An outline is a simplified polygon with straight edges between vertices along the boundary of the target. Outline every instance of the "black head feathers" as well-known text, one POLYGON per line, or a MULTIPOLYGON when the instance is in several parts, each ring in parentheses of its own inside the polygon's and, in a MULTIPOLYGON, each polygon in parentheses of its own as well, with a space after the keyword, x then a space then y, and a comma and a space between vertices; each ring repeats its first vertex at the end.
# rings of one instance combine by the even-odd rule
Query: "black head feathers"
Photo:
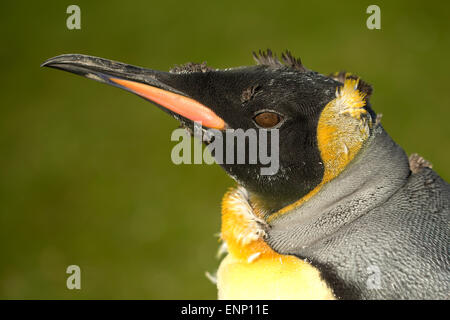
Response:
POLYGON ((269 48, 265 51, 259 50, 258 53, 253 52, 253 57, 258 65, 264 65, 274 67, 279 67, 286 66, 299 71, 304 72, 309 71, 303 66, 300 58, 296 58, 292 56, 291 52, 287 50, 281 54, 281 60, 278 59, 276 55, 269 48))
POLYGON ((203 72, 212 71, 213 69, 212 68, 208 66, 206 62, 198 63, 189 62, 182 65, 176 65, 169 71, 172 73, 184 73, 203 72))

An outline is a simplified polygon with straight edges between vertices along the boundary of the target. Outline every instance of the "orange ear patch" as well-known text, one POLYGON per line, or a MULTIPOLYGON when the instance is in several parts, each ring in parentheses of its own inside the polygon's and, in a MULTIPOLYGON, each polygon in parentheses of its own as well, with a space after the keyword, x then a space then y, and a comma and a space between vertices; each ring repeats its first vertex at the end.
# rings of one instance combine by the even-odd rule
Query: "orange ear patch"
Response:
POLYGON ((267 220, 269 222, 301 205, 312 197, 321 189, 323 185, 330 181, 340 174, 353 159, 360 150, 369 136, 372 128, 372 119, 369 113, 364 107, 366 105, 365 94, 358 91, 358 79, 347 78, 344 83, 344 86, 336 89, 336 98, 328 103, 323 110, 319 119, 317 130, 317 136, 318 146, 324 167, 324 175, 321 183, 306 195, 297 201, 283 208, 270 216, 267 220))

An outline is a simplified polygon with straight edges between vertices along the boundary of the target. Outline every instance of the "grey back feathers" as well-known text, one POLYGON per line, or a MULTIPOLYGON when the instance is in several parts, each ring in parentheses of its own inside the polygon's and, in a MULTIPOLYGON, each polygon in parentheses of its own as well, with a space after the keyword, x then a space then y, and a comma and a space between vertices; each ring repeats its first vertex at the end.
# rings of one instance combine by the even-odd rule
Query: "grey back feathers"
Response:
POLYGON ((450 270, 449 251, 450 229, 450 186, 427 166, 421 166, 419 170, 410 171, 408 158, 402 149, 392 141, 380 125, 371 142, 340 176, 330 182, 314 197, 302 206, 272 222, 268 235, 268 243, 279 253, 292 254, 309 261, 321 271, 323 277, 330 285, 338 298, 351 299, 450 299, 450 270), (372 284, 373 277, 379 280, 376 286, 372 284))

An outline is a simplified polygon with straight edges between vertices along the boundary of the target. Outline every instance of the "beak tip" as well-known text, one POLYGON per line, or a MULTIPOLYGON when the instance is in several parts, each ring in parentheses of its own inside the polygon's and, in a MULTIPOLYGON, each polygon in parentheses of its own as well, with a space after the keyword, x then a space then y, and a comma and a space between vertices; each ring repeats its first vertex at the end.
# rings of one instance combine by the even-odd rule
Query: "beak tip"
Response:
POLYGON ((58 61, 54 61, 59 57, 53 57, 51 58, 50 58, 46 60, 42 63, 41 63, 40 67, 53 67, 53 65, 58 61))
POLYGON ((75 54, 62 54, 48 59, 41 64, 40 67, 52 67, 57 64, 69 64, 81 59, 83 55, 75 54))
POLYGON ((55 58, 50 58, 44 61, 44 62, 40 64, 40 67, 47 67, 51 66, 52 60, 55 58))

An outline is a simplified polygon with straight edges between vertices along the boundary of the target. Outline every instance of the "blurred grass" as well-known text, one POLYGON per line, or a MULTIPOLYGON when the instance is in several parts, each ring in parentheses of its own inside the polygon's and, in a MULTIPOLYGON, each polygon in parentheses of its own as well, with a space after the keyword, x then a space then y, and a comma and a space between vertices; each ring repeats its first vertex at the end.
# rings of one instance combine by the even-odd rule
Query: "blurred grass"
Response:
POLYGON ((204 277, 204 270, 214 271, 218 263, 215 257, 218 240, 213 236, 220 228, 220 197, 233 182, 216 166, 199 165, 177 166, 170 161, 170 133, 178 124, 148 103, 122 91, 75 76, 38 67, 46 58, 65 53, 84 53, 163 70, 187 61, 207 61, 212 66, 219 68, 252 64, 251 51, 268 47, 278 52, 287 48, 301 57, 306 66, 323 73, 345 70, 357 73, 374 86, 375 91, 371 100, 375 111, 384 114, 383 124, 396 141, 409 153, 417 152, 433 163, 436 171, 448 181, 450 148, 448 77, 449 71, 449 4, 441 1, 414 1, 376 2, 381 7, 382 31, 371 31, 365 27, 367 1, 290 1, 227 2, 204 1, 68 2, 36 2, 14 1, 0 4, 0 60, 2 64, 0 122, 0 298, 143 298, 156 299, 215 298, 215 287, 204 277), (68 291, 65 286, 65 268, 71 264, 80 265, 82 272, 82 291, 68 291), (65 27, 66 9, 71 3, 81 6, 82 30, 72 32, 65 27))

